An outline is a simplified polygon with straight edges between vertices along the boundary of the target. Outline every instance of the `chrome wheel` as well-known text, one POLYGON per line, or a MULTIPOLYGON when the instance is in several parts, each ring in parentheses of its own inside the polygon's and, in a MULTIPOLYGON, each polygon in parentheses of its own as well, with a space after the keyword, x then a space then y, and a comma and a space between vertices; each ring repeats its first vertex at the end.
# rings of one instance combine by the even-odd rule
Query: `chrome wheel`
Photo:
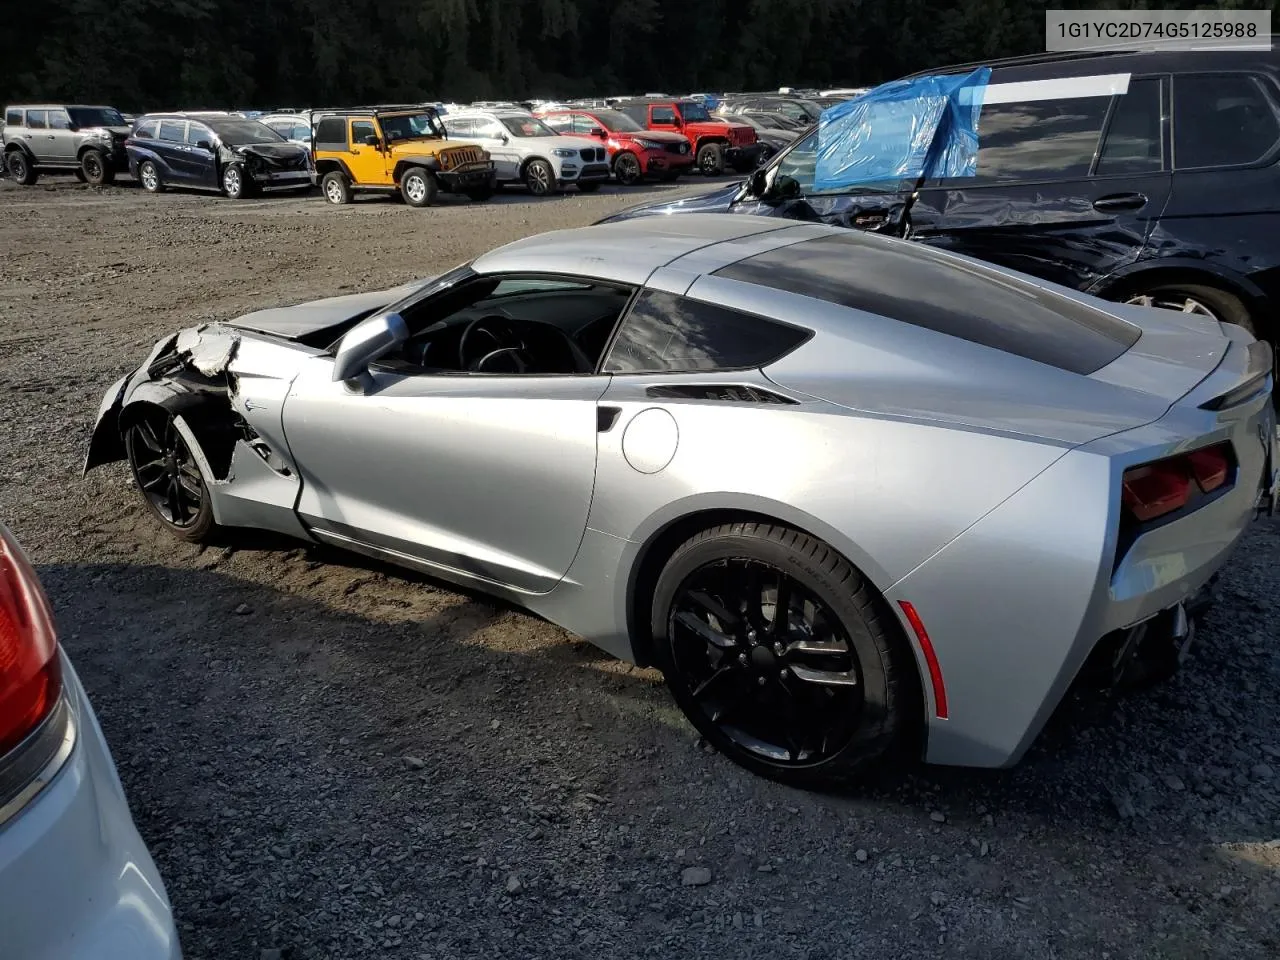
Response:
POLYGON ((325 184, 325 193, 328 201, 335 204, 340 204, 344 202, 344 196, 342 188, 342 184, 335 179, 326 179, 325 184))
POLYGON ((144 162, 139 170, 139 174, 142 186, 146 190, 150 192, 156 192, 159 186, 159 178, 158 173, 154 165, 149 162, 144 162))
POLYGON ((206 495, 205 486, 190 450, 171 417, 143 417, 129 427, 125 435, 126 449, 136 483, 155 513, 168 524, 178 528, 190 528, 200 521, 206 495))
POLYGON ((1221 319, 1215 312, 1198 299, 1173 291, 1164 292, 1158 291, 1152 294, 1143 294, 1134 296, 1126 300, 1127 304, 1170 310, 1185 313, 1206 316, 1216 320, 1221 319))
POLYGON ((231 166, 225 170, 223 178, 223 184, 225 192, 229 198, 235 199, 240 196, 243 184, 241 172, 237 166, 231 166))
POLYGON ((415 174, 411 174, 404 180, 404 193, 411 203, 418 204, 422 203, 425 199, 427 195, 427 186, 424 178, 420 175, 415 174))
POLYGON ((837 615, 818 596, 784 571, 764 561, 744 558, 713 561, 698 568, 682 582, 669 609, 668 624, 674 674, 707 719, 738 747, 776 766, 809 766, 823 762, 844 750, 856 736, 863 696, 861 670, 850 636, 837 615))

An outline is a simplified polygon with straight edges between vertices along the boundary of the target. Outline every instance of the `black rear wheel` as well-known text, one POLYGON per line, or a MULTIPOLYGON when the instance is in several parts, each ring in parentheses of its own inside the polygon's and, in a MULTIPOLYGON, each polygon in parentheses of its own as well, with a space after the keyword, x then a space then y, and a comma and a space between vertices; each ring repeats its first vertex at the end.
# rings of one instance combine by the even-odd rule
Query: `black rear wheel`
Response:
POLYGON ((787 528, 756 523, 737 523, 712 528, 690 539, 675 552, 658 580, 652 611, 655 654, 678 704, 707 740, 732 760, 755 772, 799 786, 841 780, 884 753, 912 716, 909 651, 890 612, 852 566, 822 542, 787 528))
POLYGON ((137 485, 151 511, 168 531, 181 540, 199 542, 207 539, 214 526, 212 509, 205 483, 193 454, 170 414, 158 410, 142 414, 127 427, 124 434, 126 453, 137 485))
POLYGON ((6 166, 10 176, 17 183, 26 186, 35 184, 38 178, 35 168, 26 155, 21 150, 15 149, 9 152, 6 158, 6 166))

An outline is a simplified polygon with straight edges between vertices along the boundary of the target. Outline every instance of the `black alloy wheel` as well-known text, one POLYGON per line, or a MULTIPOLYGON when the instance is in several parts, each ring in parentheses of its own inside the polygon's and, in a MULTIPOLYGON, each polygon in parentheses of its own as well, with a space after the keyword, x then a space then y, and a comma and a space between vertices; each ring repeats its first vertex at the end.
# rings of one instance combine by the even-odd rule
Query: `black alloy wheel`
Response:
POLYGON ((128 426, 124 436, 127 455, 135 481, 149 507, 170 532, 182 539, 194 542, 205 538, 213 527, 212 509, 205 484, 192 452, 171 416, 162 412, 144 414, 128 426))
POLYGON ((626 186, 630 186, 639 183, 643 178, 640 161, 634 154, 628 151, 624 151, 619 154, 614 163, 614 170, 615 176, 619 183, 626 186))
POLYGON ((913 715, 910 652, 893 617, 857 571, 828 546, 795 530, 759 523, 732 523, 701 532, 676 551, 657 581, 652 612, 655 657, 680 707, 709 742, 732 760, 760 774, 801 786, 844 779, 886 752, 913 715))

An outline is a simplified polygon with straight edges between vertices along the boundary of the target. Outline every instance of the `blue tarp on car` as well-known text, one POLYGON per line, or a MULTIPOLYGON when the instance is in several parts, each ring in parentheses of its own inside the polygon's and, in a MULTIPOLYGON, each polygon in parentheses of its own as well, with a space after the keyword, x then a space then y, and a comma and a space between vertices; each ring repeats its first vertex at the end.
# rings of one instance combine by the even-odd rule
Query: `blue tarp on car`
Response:
POLYGON ((824 111, 820 116, 814 187, 818 191, 835 191, 849 186, 975 175, 978 144, 977 126, 985 88, 990 78, 990 68, 983 67, 964 75, 932 75, 890 82, 824 111))

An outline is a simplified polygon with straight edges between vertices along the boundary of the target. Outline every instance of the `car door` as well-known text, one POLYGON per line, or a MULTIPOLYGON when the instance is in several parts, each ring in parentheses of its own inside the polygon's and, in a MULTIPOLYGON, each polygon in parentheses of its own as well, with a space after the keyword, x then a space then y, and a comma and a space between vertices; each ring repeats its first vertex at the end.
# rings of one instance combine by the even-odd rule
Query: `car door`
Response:
POLYGON ((372 117, 365 118, 350 118, 348 125, 348 154, 346 163, 356 183, 370 185, 384 185, 393 183, 393 179, 389 170, 387 154, 378 146, 368 142, 370 137, 381 143, 381 132, 372 117))
MULTIPOLYGON (((599 400, 611 379, 604 374, 490 373, 451 372, 403 362, 374 364, 363 392, 332 381, 332 358, 311 359, 293 383, 283 411, 286 434, 303 482, 297 511, 320 538, 339 545, 370 548, 396 559, 531 593, 549 592, 569 569, 584 534, 594 486, 599 400)), ((402 315, 417 315, 410 328, 431 331, 433 326, 496 310, 488 299, 477 301, 465 287, 436 287, 402 315)), ((580 306, 556 301, 558 285, 577 291, 593 281, 512 276, 502 279, 503 285, 533 284, 546 286, 549 300, 538 305, 550 317, 580 306)), ((619 314, 630 291, 616 291, 619 314)))
POLYGON ((1221 269, 1237 277, 1247 274, 1272 297, 1280 293, 1280 281, 1262 279, 1277 275, 1280 259, 1275 227, 1280 218, 1280 89, 1270 77, 1245 73, 1193 73, 1173 76, 1173 169, 1171 198, 1148 245, 1147 256, 1153 259, 1177 257, 1188 259, 1188 265, 1221 269))
POLYGON ((497 181, 518 181, 521 177, 521 169, 524 157, 516 139, 511 137, 506 129, 495 118, 483 117, 474 119, 474 131, 473 138, 484 145, 495 165, 495 173, 497 181))
POLYGON ((188 125, 182 161, 188 170, 188 174, 193 184, 216 189, 221 187, 217 164, 216 139, 211 128, 191 120, 188 125))
POLYGON ((1138 259, 1169 198, 1167 79, 1158 76, 1130 77, 1127 73, 1028 80, 997 73, 987 91, 979 118, 976 175, 925 183, 910 207, 910 227, 913 238, 1082 290, 1092 287, 1138 259))
POLYGON ((57 163, 70 165, 76 162, 77 137, 73 131, 70 117, 65 109, 52 109, 48 111, 47 156, 49 160, 57 163))
POLYGON ((153 144, 154 152, 165 168, 160 172, 164 181, 178 185, 194 185, 192 178, 192 165, 186 156, 186 121, 175 119, 164 119, 160 121, 156 139, 153 144))
POLYGON ((28 110, 26 112, 26 128, 21 135, 22 139, 26 142, 38 164, 54 160, 51 153, 53 136, 48 127, 48 110, 28 110))
POLYGON ((683 125, 673 105, 669 104, 650 104, 647 128, 655 130, 663 130, 671 132, 682 132, 683 125))

